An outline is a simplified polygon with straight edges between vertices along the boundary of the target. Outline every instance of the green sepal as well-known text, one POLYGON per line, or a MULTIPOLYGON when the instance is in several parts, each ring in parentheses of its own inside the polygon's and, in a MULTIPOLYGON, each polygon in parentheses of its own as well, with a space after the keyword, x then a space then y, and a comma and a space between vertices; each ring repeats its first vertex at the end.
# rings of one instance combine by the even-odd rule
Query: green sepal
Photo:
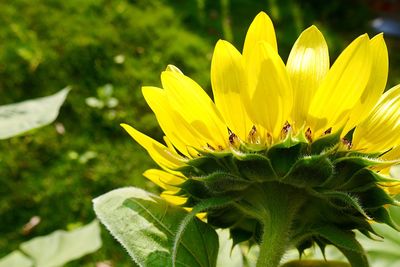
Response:
POLYGON ((330 188, 335 189, 339 188, 349 181, 353 176, 354 174, 368 166, 363 160, 352 158, 344 157, 346 158, 340 158, 333 160, 333 164, 335 167, 335 174, 322 185, 325 188, 330 188))
POLYGON ((336 208, 343 210, 347 210, 354 209, 362 215, 367 219, 371 218, 368 216, 356 197, 352 196, 349 194, 344 192, 334 191, 319 191, 319 192, 323 198, 328 200, 330 204, 336 208))
POLYGON ((215 172, 229 171, 226 169, 220 164, 218 159, 209 154, 205 155, 205 156, 188 160, 186 164, 188 164, 187 165, 177 169, 177 171, 183 173, 186 177, 206 175, 215 172))
POLYGON ((230 231, 230 235, 232 239, 233 243, 233 247, 234 246, 243 242, 248 241, 250 245, 252 245, 260 242, 259 234, 259 230, 258 230, 260 227, 258 222, 254 220, 249 220, 247 224, 248 224, 246 228, 242 227, 243 224, 239 226, 240 225, 231 228, 230 231))
POLYGON ((278 177, 272 166, 271 161, 267 157, 260 154, 233 154, 235 158, 233 160, 236 164, 238 170, 242 176, 251 181, 258 182, 263 182, 277 180, 278 177))
POLYGON ((337 132, 325 135, 319 138, 313 142, 311 143, 310 148, 311 154, 319 154, 329 149, 334 147, 338 144, 340 143, 340 137, 341 131, 337 131, 337 132))
POLYGON ((400 231, 400 228, 392 218, 390 214, 387 209, 383 207, 379 207, 379 208, 369 211, 370 214, 374 221, 381 223, 384 223, 388 225, 394 229, 398 231, 400 231))
POLYGON ((311 239, 304 239, 303 242, 301 242, 296 245, 296 249, 298 250, 300 258, 303 255, 304 251, 312 247, 313 245, 313 240, 311 239))
POLYGON ((293 134, 293 132, 292 128, 289 128, 287 133, 285 134, 284 139, 279 142, 272 147, 279 148, 289 148, 302 143, 304 148, 308 143, 308 142, 304 135, 301 131, 296 135, 293 134))
POLYGON ((212 197, 212 195, 208 188, 205 185, 205 184, 199 181, 192 179, 187 179, 185 182, 179 185, 180 189, 176 194, 177 196, 181 196, 188 197, 188 200, 185 206, 191 206, 196 204, 198 202, 192 202, 192 200, 199 200, 208 198, 212 197))
POLYGON ((282 147, 278 145, 273 146, 268 150, 267 155, 271 162, 271 164, 276 173, 280 177, 284 177, 289 171, 299 158, 303 155, 305 144, 299 143, 295 145, 287 148, 286 147, 282 147))
POLYGON ((376 167, 378 166, 383 167, 387 165, 390 166, 394 164, 395 164, 395 162, 382 160, 376 157, 369 157, 364 154, 355 156, 354 153, 349 152, 347 156, 341 157, 336 160, 335 163, 338 163, 343 161, 352 162, 352 163, 361 167, 376 167))
POLYGON ((250 186, 251 182, 240 177, 224 172, 215 172, 207 176, 199 177, 192 177, 192 179, 203 183, 211 193, 221 193, 233 191, 238 191, 243 190, 250 186))
POLYGON ((374 187, 365 191, 357 193, 358 198, 359 197, 361 205, 366 209, 377 208, 387 204, 393 204, 395 203, 394 199, 387 194, 384 190, 378 187, 374 187))
POLYGON ((334 245, 339 248, 339 247, 352 251, 359 253, 363 253, 363 249, 359 246, 358 247, 358 243, 355 239, 355 235, 352 231, 344 230, 341 229, 333 225, 325 225, 323 226, 314 228, 314 232, 320 236, 327 240, 334 245))
MULTIPOLYGON (((358 253, 354 251, 343 248, 342 247, 338 247, 338 248, 348 260, 351 266, 354 267, 368 267, 370 266, 366 255, 363 251, 363 253, 358 253)), ((358 247, 362 248, 360 244, 354 239, 358 247)))
POLYGON ((315 229, 315 232, 332 244, 338 248, 346 257, 349 261, 352 267, 367 267, 369 266, 367 258, 363 249, 355 238, 355 234, 351 231, 346 231, 336 227, 332 225, 326 225, 315 229))
POLYGON ((333 261, 315 260, 294 260, 296 261, 291 261, 284 264, 279 267, 349 267, 351 266, 347 263, 338 261, 333 261))
POLYGON ((379 175, 375 172, 369 169, 362 169, 358 171, 350 178, 350 179, 341 186, 338 187, 339 190, 354 192, 360 192, 368 190, 376 186, 377 181, 378 183, 379 175))
POLYGON ((333 174, 334 168, 331 162, 327 157, 323 156, 307 156, 301 158, 295 162, 293 166, 286 175, 281 181, 288 184, 292 185, 296 187, 305 188, 318 186, 322 184, 333 174))

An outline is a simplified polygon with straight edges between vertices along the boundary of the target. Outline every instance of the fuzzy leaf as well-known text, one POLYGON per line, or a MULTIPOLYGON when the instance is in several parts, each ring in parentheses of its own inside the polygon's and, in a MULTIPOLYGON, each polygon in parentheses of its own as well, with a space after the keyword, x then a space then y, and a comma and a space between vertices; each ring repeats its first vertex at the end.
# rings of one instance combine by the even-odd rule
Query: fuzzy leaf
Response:
POLYGON ((61 266, 68 262, 79 258, 85 255, 93 252, 99 249, 102 244, 100 234, 100 229, 98 221, 96 220, 91 223, 80 228, 68 232, 61 230, 56 231, 49 235, 45 236, 37 237, 21 244, 20 247, 21 251, 33 259, 35 263, 34 267, 52 267, 61 266))
MULTIPOLYGON (((181 222, 188 213, 182 208, 171 205, 164 200, 157 196, 137 188, 130 187, 114 190, 94 199, 94 210, 101 221, 108 229, 111 233, 126 249, 135 262, 141 266, 172 266, 172 250, 174 242, 174 238, 181 222)), ((217 257, 218 247, 218 237, 214 230, 209 226, 196 218, 194 218, 188 225, 182 236, 178 249, 176 259, 175 266, 206 267, 215 266, 217 257)))
POLYGON ((0 259, 0 267, 33 267, 33 261, 25 255, 19 251, 13 251, 13 252, 0 259))
POLYGON ((55 120, 58 115, 61 106, 70 90, 69 88, 65 88, 54 95, 7 105, 0 106, 0 139, 6 139, 22 133, 48 124, 55 120))

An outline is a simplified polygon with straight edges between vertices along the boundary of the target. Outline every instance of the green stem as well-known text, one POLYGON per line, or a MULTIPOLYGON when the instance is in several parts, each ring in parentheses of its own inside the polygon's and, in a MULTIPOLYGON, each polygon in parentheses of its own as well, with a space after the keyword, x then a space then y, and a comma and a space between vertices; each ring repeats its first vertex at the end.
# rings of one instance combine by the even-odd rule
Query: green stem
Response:
POLYGON ((276 267, 279 265, 280 261, 286 250, 289 237, 290 225, 291 225, 290 221, 285 220, 284 221, 282 217, 280 220, 272 220, 272 222, 276 221, 276 225, 273 226, 269 224, 266 225, 263 230, 264 232, 262 236, 262 242, 260 245, 260 252, 259 257, 257 263, 257 267, 276 267))
POLYGON ((302 202, 301 194, 293 188, 281 184, 277 184, 267 184, 264 188, 263 192, 264 198, 265 218, 263 218, 263 230, 262 241, 260 245, 260 252, 256 267, 278 267, 281 260, 289 245, 291 229, 293 220, 302 202))

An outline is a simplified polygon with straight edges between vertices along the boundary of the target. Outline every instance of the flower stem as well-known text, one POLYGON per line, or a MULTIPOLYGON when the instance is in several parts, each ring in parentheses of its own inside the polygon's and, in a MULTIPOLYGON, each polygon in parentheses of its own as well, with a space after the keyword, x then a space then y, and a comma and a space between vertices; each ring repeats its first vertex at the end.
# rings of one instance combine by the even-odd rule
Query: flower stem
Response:
POLYGON ((279 264, 282 257, 286 250, 288 243, 290 227, 291 223, 282 217, 280 220, 271 220, 271 224, 266 224, 263 229, 262 242, 260 245, 260 252, 259 257, 257 263, 257 267, 277 267, 279 264))
POLYGON ((284 185, 274 185, 268 184, 264 189, 264 196, 268 196, 264 204, 265 206, 266 215, 263 221, 263 230, 262 241, 260 245, 260 254, 257 263, 257 267, 278 267, 282 257, 289 246, 292 222, 300 206, 303 201, 299 194, 286 186, 284 185))

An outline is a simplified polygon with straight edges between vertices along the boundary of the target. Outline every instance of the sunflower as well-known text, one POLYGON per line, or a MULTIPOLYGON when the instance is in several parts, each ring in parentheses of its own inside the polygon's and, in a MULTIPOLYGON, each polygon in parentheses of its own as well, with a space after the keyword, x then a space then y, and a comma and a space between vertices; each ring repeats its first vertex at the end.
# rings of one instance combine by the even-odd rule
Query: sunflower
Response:
POLYGON ((288 244, 295 246, 301 252, 315 243, 323 248, 329 243, 337 246, 354 266, 367 266, 366 259, 361 250, 354 249, 359 257, 353 257, 345 242, 356 242, 352 230, 358 230, 367 235, 374 230, 370 226, 371 220, 388 224, 396 228, 386 209, 386 205, 398 205, 392 196, 400 192, 399 181, 387 175, 389 167, 400 162, 400 84, 385 92, 388 73, 388 54, 382 33, 370 39, 365 33, 350 43, 330 67, 327 43, 315 25, 302 32, 296 41, 285 64, 279 55, 273 23, 265 13, 261 11, 248 28, 242 53, 227 41, 219 40, 215 46, 211 66, 211 83, 214 100, 194 81, 182 73, 177 67, 170 65, 161 75, 162 88, 145 86, 142 90, 145 99, 154 113, 165 136, 163 145, 126 124, 121 125, 149 154, 162 170, 150 169, 143 175, 164 189, 162 197, 176 205, 193 208, 209 200, 215 200, 207 209, 207 222, 218 228, 229 228, 235 244, 245 241, 261 244, 259 266, 276 266, 288 244), (222 197, 228 199, 223 205, 216 200, 222 197), (269 249, 262 244, 268 243, 269 249))

